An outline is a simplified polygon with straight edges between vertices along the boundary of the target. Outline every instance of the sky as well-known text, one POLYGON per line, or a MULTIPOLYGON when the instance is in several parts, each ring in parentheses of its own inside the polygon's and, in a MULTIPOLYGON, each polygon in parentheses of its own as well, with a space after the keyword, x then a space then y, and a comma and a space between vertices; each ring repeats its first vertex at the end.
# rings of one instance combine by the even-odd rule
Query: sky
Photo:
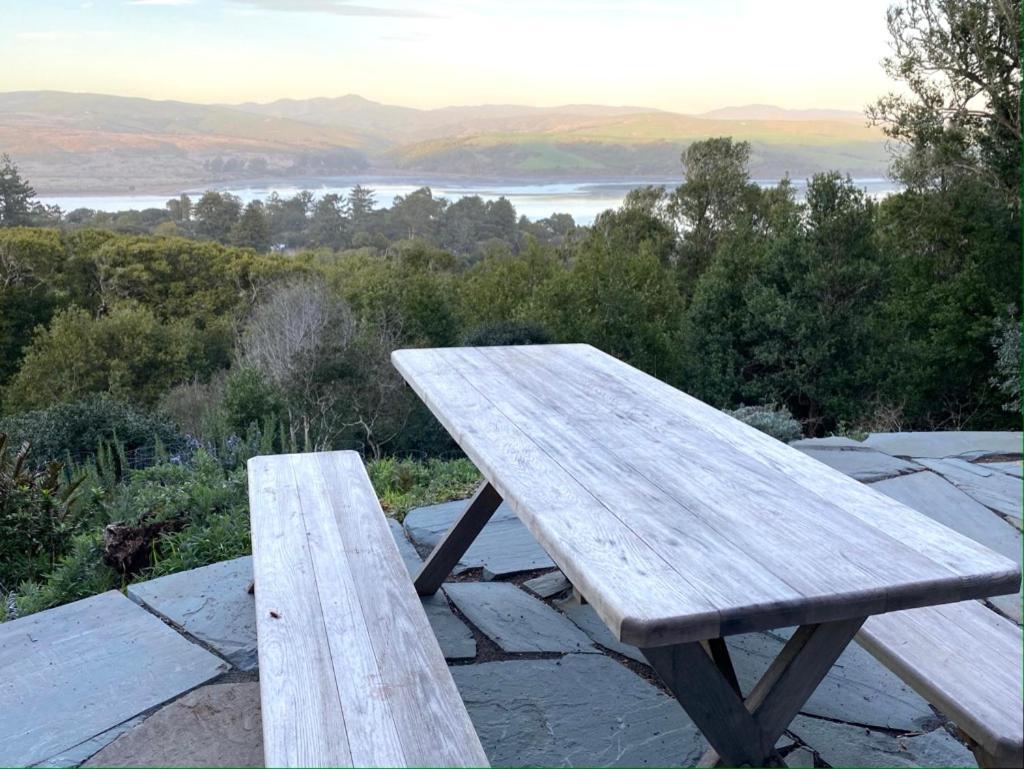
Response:
POLYGON ((860 109, 894 87, 879 67, 889 48, 885 17, 888 0, 352 0, 0 0, 0 52, 13 66, 0 67, 0 91, 48 89, 219 103, 358 94, 377 101, 423 108, 469 104, 510 103, 546 106, 573 103, 643 106, 692 113, 733 105, 767 103, 789 108, 860 109))

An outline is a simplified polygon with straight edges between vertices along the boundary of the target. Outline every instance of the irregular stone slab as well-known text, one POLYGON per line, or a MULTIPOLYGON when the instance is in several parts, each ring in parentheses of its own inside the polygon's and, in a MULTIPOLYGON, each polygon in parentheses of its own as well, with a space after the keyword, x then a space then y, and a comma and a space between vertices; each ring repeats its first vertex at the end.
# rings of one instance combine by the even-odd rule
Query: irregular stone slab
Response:
POLYGON ((418 552, 413 544, 407 536, 402 524, 392 518, 388 518, 387 521, 393 537, 411 578, 415 578, 422 564, 422 560, 418 552))
MULTIPOLYGON (((932 727, 938 723, 934 713, 925 701, 860 647, 854 644, 846 649, 803 707, 804 713, 850 722, 906 731, 914 731, 932 727)), ((792 629, 767 633, 753 633, 727 637, 727 645, 743 690, 748 693, 781 650, 792 629)))
POLYGON ((572 585, 560 570, 556 570, 523 582, 523 586, 527 588, 532 592, 542 598, 550 598, 571 589, 572 585))
POLYGON ((1018 520, 1022 519, 1021 480, 1005 473, 985 469, 984 465, 971 464, 962 460, 953 458, 940 460, 923 459, 920 463, 941 475, 958 488, 985 506, 1018 520))
POLYGON ((34 765, 42 769, 67 769, 81 765, 84 761, 125 733, 141 723, 146 718, 140 715, 98 735, 56 756, 34 765))
POLYGON ((799 768, 808 769, 815 767, 815 755, 812 751, 805 747, 798 747, 785 755, 784 759, 786 766, 795 769, 799 768))
POLYGON ((811 747, 829 764, 836 767, 977 767, 972 752, 941 728, 921 735, 895 737, 861 727, 798 716, 789 729, 811 747))
POLYGON ((86 762, 85 766, 94 767, 260 767, 264 766, 261 721, 259 682, 206 685, 157 711, 136 728, 117 739, 86 762))
POLYGON ((583 604, 570 600, 557 602, 557 606, 564 614, 596 643, 604 647, 643 664, 649 664, 637 647, 618 641, 598 615, 591 605, 583 604))
MULTIPOLYGON (((458 574, 473 568, 485 568, 491 576, 502 576, 539 569, 555 568, 553 562, 506 504, 502 504, 455 568, 454 573, 458 574)), ((404 525, 411 540, 421 551, 426 552, 433 549, 469 501, 457 501, 411 510, 405 519, 404 525)))
POLYGON ((914 472, 920 470, 920 466, 878 451, 862 448, 812 448, 798 447, 803 453, 860 481, 869 482, 914 472))
POLYGON ((894 456, 936 459, 970 453, 989 455, 1018 455, 1022 453, 1022 432, 954 431, 926 432, 871 433, 864 441, 865 445, 894 456))
POLYGON ((130 585, 127 589, 128 596, 216 651, 240 670, 254 670, 258 665, 254 596, 247 591, 253 577, 251 555, 130 585))
POLYGON ((506 652, 516 653, 529 652, 595 652, 590 639, 566 618, 511 583, 493 582, 445 583, 443 589, 465 617, 506 652))
POLYGON ((707 744, 677 702, 605 655, 571 655, 555 660, 503 661, 456 667, 450 669, 492 766, 693 766, 707 744))
POLYGON ((933 472, 926 471, 873 483, 872 487, 968 537, 1017 562, 1021 562, 1021 532, 973 498, 933 472))
POLYGON ((1024 463, 1017 461, 1012 461, 984 463, 982 467, 989 468, 993 468, 1012 476, 1019 478, 1024 477, 1024 463))
POLYGON ((455 615, 444 594, 440 592, 432 596, 420 598, 429 622, 445 658, 449 660, 475 659, 477 652, 476 640, 470 628, 455 615))
POLYGON ((800 449, 807 448, 865 448, 863 443, 849 438, 837 436, 831 436, 823 438, 810 438, 791 441, 789 445, 800 449))
POLYGON ((0 766, 27 766, 53 758, 227 671, 227 663, 189 641, 117 591, 112 591, 0 625, 0 758, 0 766))

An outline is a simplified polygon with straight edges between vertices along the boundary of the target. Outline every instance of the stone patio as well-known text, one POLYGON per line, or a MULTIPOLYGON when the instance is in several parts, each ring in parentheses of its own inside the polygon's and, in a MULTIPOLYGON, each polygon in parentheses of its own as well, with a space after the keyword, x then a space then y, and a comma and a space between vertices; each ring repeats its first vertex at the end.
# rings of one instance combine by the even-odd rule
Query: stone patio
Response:
MULTIPOLYGON (((1 625, 0 632, 0 766, 260 766, 262 762, 257 659, 250 558, 241 558, 129 586, 126 596, 111 592, 1 625)), ((696 761, 707 745, 679 706, 661 687, 636 649, 615 640, 590 606, 582 602, 511 511, 500 509, 442 591, 423 604, 486 751, 493 765, 686 766, 696 761)), ((874 435, 863 444, 847 439, 801 440, 795 447, 1002 553, 1020 560, 1020 441, 1020 433, 904 434, 874 435)), ((940 715, 858 646, 845 651, 778 745, 790 766, 976 766, 973 757, 940 715)), ((417 509, 390 527, 411 573, 461 509, 460 502, 417 509)), ((788 629, 730 637, 728 642, 741 683, 748 688, 786 640, 788 629)), ((1020 595, 993 599, 991 607, 1021 622, 1020 595)))

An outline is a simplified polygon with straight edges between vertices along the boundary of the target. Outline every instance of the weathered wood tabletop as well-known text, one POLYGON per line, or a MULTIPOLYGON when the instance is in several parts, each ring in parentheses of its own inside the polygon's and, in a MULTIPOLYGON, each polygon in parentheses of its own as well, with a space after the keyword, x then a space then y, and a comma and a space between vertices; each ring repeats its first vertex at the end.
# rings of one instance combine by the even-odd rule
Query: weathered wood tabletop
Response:
POLYGON ((1017 591, 1021 577, 1017 565, 954 531, 673 388, 587 345, 399 350, 392 361, 421 398, 621 640, 643 646, 702 639, 752 630, 819 622, 1017 591))
POLYGON ((1016 563, 664 383, 586 345, 539 346, 398 350, 391 356, 395 366, 485 476, 485 484, 428 559, 415 582, 420 594, 434 593, 504 498, 620 641, 636 644, 713 746, 701 764, 760 765, 780 763, 773 745, 869 615, 1016 592, 1021 578, 1016 563), (800 625, 758 684, 746 696, 741 692, 722 636, 749 631, 800 625))

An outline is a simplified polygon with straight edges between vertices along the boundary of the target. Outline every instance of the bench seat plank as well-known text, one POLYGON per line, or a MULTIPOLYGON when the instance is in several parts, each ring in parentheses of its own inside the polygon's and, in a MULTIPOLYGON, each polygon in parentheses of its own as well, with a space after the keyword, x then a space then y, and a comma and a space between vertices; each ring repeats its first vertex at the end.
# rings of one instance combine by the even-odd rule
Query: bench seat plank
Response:
POLYGON ((885 614, 870 618, 858 633, 857 641, 946 716, 950 718, 991 757, 995 766, 1024 766, 1024 702, 1022 698, 1022 630, 975 600, 885 614))
POLYGON ((258 457, 249 461, 249 474, 265 761, 270 766, 486 766, 487 760, 425 616, 359 457, 354 451, 258 457))

